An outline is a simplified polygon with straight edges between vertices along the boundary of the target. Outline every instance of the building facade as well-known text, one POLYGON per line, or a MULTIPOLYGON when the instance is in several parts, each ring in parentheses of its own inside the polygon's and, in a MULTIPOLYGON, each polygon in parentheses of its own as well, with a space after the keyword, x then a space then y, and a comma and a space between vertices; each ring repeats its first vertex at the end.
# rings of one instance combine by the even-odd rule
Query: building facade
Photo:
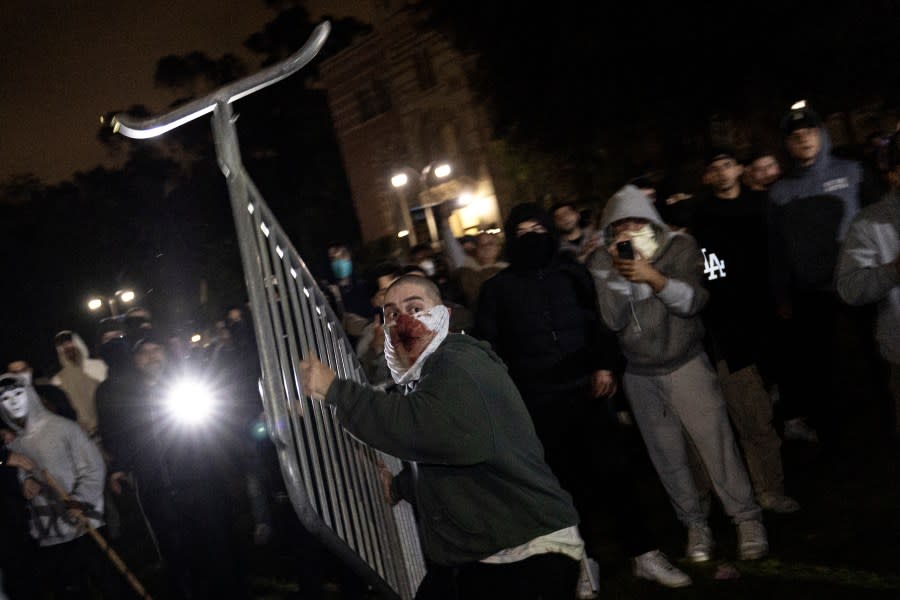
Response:
POLYGON ((455 201, 459 207, 450 219, 455 235, 498 227, 501 217, 489 164, 488 146, 491 138, 486 112, 476 101, 466 78, 467 60, 440 33, 422 30, 417 23, 418 15, 406 7, 406 1, 376 1, 374 31, 320 66, 321 80, 327 94, 364 242, 401 235, 409 221, 403 218, 403 199, 409 208, 414 230, 410 240, 435 241, 429 206, 445 201, 455 201), (452 174, 442 179, 434 178, 434 166, 448 163, 452 174), (392 177, 400 172, 407 175, 406 186, 392 186, 392 177))

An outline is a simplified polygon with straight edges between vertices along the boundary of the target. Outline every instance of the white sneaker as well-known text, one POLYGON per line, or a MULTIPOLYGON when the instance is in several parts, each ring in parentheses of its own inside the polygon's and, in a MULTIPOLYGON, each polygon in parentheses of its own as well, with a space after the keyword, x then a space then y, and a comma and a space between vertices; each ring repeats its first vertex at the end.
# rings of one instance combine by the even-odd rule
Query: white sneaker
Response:
POLYGON ((761 520, 751 520, 741 522, 737 525, 738 543, 738 555, 741 560, 755 560, 763 557, 767 555, 769 550, 766 531, 761 520))
POLYGON ((586 557, 581 560, 581 570, 575 596, 580 600, 589 600, 598 598, 599 586, 599 566, 597 562, 590 558, 586 557))
POLYGON ((671 564, 663 553, 658 550, 653 550, 634 558, 634 576, 649 580, 670 588, 686 587, 692 584, 691 578, 686 574, 671 564))
POLYGON ((707 525, 694 525, 689 527, 686 553, 687 559, 695 563, 710 561, 712 549, 713 544, 711 530, 707 525))
POLYGON ((818 443, 818 436, 816 431, 806 423, 805 419, 801 417, 785 421, 784 426, 784 437, 786 440, 801 441, 812 443, 818 443))
POLYGON ((758 502, 761 507, 766 510, 781 514, 787 514, 796 512, 800 510, 800 504, 794 499, 788 496, 768 493, 763 493, 758 498, 758 502))

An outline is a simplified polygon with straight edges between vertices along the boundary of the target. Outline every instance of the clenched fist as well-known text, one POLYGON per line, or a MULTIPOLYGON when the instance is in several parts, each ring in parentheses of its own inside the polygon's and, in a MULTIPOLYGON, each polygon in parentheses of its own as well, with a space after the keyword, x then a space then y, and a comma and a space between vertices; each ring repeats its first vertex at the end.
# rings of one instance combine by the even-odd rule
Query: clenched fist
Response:
POLYGON ((300 381, 303 392, 316 400, 323 401, 331 384, 334 380, 336 376, 334 372, 324 364, 314 357, 310 357, 309 359, 300 361, 299 366, 300 381))

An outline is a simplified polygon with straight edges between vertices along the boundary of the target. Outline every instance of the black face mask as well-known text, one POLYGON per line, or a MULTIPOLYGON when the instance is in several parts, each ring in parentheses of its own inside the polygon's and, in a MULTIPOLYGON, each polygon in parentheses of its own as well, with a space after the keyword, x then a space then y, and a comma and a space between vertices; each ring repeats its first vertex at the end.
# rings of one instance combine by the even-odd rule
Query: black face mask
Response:
POLYGON ((511 258, 514 265, 518 267, 531 268, 536 268, 544 266, 548 264, 552 258, 556 250, 554 240, 548 233, 530 232, 516 238, 511 258))
POLYGON ((98 353, 102 360, 111 368, 116 368, 129 363, 130 357, 130 350, 125 337, 118 337, 109 340, 98 347, 98 353))

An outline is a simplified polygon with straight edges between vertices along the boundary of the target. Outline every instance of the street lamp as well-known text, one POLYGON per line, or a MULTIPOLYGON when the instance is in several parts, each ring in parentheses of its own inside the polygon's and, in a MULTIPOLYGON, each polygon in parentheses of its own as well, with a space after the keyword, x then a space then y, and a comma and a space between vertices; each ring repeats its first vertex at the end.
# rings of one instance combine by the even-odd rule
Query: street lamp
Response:
POLYGON ((134 290, 117 290, 114 295, 106 297, 94 297, 89 300, 87 304, 90 311, 97 311, 106 303, 109 307, 110 312, 113 317, 118 316, 119 301, 126 304, 131 303, 136 297, 134 290))
MULTIPOLYGON (((445 180, 452 174, 453 170, 450 164, 445 162, 433 162, 418 170, 408 167, 402 167, 392 175, 390 180, 393 187, 398 190, 398 195, 402 212, 404 230, 398 232, 398 237, 409 237, 410 245, 413 246, 417 244, 417 240, 411 217, 406 193, 401 191, 406 189, 411 180, 407 173, 415 174, 418 181, 418 192, 420 196, 429 190, 429 177, 439 180, 445 180)), ((430 236, 433 241, 438 239, 437 225, 434 216, 433 205, 423 205, 430 236)))

